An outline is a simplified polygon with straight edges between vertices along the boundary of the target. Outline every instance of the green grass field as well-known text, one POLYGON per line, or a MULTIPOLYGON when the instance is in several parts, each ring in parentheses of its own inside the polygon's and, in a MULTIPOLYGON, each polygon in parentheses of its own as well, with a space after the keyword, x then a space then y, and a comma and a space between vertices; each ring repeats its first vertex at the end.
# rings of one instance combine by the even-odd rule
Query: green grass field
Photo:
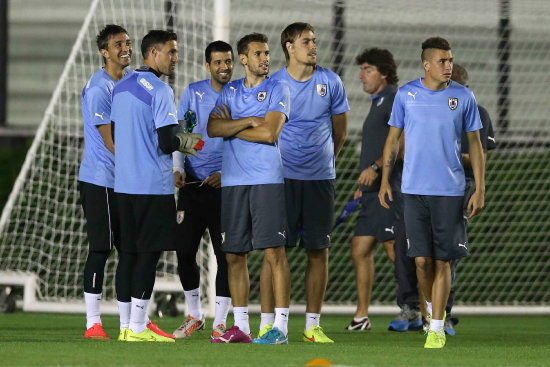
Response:
MULTIPOLYGON (((189 339, 177 340, 175 344, 151 343, 122 343, 115 340, 84 340, 83 335, 84 315, 43 314, 18 312, 11 314, 0 314, 0 366, 139 366, 301 366, 315 358, 326 358, 336 366, 509 366, 550 366, 550 317, 522 317, 508 316, 498 317, 462 316, 455 337, 447 337, 447 346, 441 350, 423 350, 424 337, 421 332, 396 333, 387 331, 386 326, 392 318, 388 316, 372 316, 373 330, 366 332, 349 332, 343 330, 349 320, 348 316, 323 316, 322 323, 327 334, 335 340, 335 345, 313 345, 302 342, 303 315, 291 315, 289 345, 269 346, 236 344, 222 345, 209 343, 211 320, 207 321, 207 330, 189 339)), ((104 316, 103 323, 108 334, 115 339, 118 334, 118 319, 113 316, 104 316)), ((158 324, 166 331, 172 331, 181 323, 181 318, 162 318, 158 324)), ((260 317, 253 315, 251 319, 252 331, 257 331, 260 317)))

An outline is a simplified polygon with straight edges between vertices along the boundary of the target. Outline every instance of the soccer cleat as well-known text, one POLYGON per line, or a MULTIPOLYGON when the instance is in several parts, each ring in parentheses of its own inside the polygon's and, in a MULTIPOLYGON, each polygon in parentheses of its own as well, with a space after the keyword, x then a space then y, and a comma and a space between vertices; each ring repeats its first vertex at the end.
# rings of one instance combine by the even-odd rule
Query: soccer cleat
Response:
POLYGON ((361 331, 370 330, 371 328, 371 323, 368 317, 365 318, 358 322, 353 319, 350 323, 346 328, 346 330, 354 330, 361 331))
POLYGON ((431 319, 432 319, 430 314, 425 317, 426 316, 422 316, 423 330, 423 332, 427 335, 428 332, 430 327, 431 319))
POLYGON ((102 324, 96 322, 93 326, 85 331, 85 338, 88 339, 110 339, 103 329, 102 324))
POLYGON ((222 336, 226 331, 226 329, 225 325, 221 324, 220 324, 215 327, 214 327, 212 331, 211 338, 212 339, 222 336))
POLYGON ((458 324, 459 319, 450 315, 447 317, 446 317, 444 325, 444 330, 447 335, 454 336, 456 333, 455 329, 454 331, 454 326, 458 324))
POLYGON ((134 333, 131 329, 127 329, 126 336, 126 341, 129 342, 175 342, 175 339, 165 337, 154 332, 150 328, 145 328, 144 332, 138 333, 134 333))
POLYGON ((258 338, 260 338, 264 335, 270 330, 272 329, 273 325, 271 324, 267 324, 259 331, 258 338))
POLYGON ((334 341, 327 337, 323 330, 321 326, 312 326, 309 331, 304 330, 303 337, 303 341, 307 342, 320 343, 334 343, 334 341))
POLYGON ((424 348, 443 348, 445 345, 446 340, 445 335, 445 334, 442 330, 441 332, 430 330, 428 333, 428 335, 425 343, 424 348))
POLYGON ((253 340, 253 343, 258 344, 273 344, 271 345, 280 344, 288 344, 288 337, 281 331, 277 327, 273 327, 268 331, 261 336, 253 340))
POLYGON ((211 343, 252 343, 251 335, 244 333, 235 325, 230 328, 226 330, 224 334, 218 337, 211 339, 211 343))
POLYGON ((388 327, 388 330, 393 331, 404 332, 410 330, 421 330, 423 326, 421 313, 417 310, 412 309, 407 305, 403 305, 400 312, 393 321, 391 321, 388 327))
POLYGON ((118 339, 118 341, 127 341, 128 330, 130 329, 126 328, 123 328, 120 332, 118 339))
POLYGON ((190 336, 193 332, 198 331, 204 329, 205 323, 204 317, 201 319, 197 319, 189 315, 188 314, 187 318, 178 329, 175 330, 173 334, 177 338, 186 338, 190 336))
POLYGON ((167 333, 160 329, 156 323, 156 321, 150 320, 148 324, 147 323, 147 328, 154 332, 155 333, 164 337, 170 338, 172 339, 176 339, 176 336, 172 334, 167 333))

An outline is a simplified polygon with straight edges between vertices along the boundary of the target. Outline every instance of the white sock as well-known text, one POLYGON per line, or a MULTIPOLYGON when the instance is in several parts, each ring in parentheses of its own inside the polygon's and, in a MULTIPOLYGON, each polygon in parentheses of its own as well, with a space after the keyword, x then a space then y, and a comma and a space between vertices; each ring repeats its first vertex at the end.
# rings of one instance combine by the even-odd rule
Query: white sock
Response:
POLYGON ((306 311, 306 319, 305 330, 308 331, 309 331, 312 326, 319 326, 320 322, 320 316, 322 316, 318 313, 307 313, 306 311))
POLYGON ((425 301, 426 303, 427 310, 429 315, 432 316, 432 304, 431 302, 425 301))
POLYGON ((120 331, 124 328, 129 328, 130 318, 131 302, 123 302, 117 301, 118 305, 119 312, 120 318, 120 331))
POLYGON ((286 335, 288 334, 288 324, 289 312, 289 308, 275 308, 275 319, 273 325, 274 329, 276 327, 282 332, 286 335))
POLYGON ((430 331, 436 331, 442 334, 444 322, 443 320, 438 320, 432 319, 430 325, 430 331))
POLYGON ((222 325, 227 326, 227 317, 228 313, 231 303, 231 297, 226 297, 216 296, 215 317, 213 323, 213 328, 221 324, 222 325))
POLYGON ((266 325, 270 324, 273 325, 275 320, 275 313, 263 313, 262 311, 261 316, 261 320, 259 330, 261 331, 265 326, 266 325))
POLYGON ((138 334, 146 330, 147 309, 149 303, 149 299, 138 299, 131 297, 131 307, 129 328, 135 333, 138 334))
POLYGON ((234 319, 235 325, 239 327, 240 330, 246 334, 250 334, 249 317, 248 311, 248 307, 247 306, 245 307, 233 307, 234 319))
POLYGON ((192 290, 184 291, 188 313, 189 315, 196 319, 202 319, 201 299, 200 294, 200 287, 192 290))
POLYGON ((84 292, 84 295, 86 307, 86 329, 90 329, 93 325, 97 323, 101 324, 100 311, 100 303, 102 294, 93 294, 84 292))

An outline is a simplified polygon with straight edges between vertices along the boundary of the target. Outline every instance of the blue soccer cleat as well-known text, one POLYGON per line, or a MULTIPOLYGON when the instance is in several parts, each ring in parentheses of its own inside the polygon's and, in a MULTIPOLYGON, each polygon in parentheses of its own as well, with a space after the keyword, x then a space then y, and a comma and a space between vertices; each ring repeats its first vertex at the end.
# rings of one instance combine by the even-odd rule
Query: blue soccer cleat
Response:
POLYGON ((288 344, 288 337, 281 331, 276 327, 274 327, 268 331, 262 336, 253 340, 253 343, 258 344, 269 344, 273 345, 278 344, 288 344))
POLYGON ((405 332, 409 330, 422 330, 422 318, 421 313, 417 310, 413 310, 407 305, 403 305, 401 311, 397 317, 389 323, 388 330, 392 331, 405 332))

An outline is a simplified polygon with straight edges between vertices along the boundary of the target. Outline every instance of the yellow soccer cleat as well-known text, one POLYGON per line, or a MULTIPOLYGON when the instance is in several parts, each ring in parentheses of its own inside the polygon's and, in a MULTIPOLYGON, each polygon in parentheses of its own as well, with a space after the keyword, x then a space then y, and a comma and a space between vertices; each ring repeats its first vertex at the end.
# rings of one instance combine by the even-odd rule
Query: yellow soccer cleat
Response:
POLYGON ((446 340, 445 333, 431 330, 428 333, 428 334, 424 348, 442 348, 445 346, 446 340))
POLYGON ((123 328, 120 332, 118 339, 118 341, 127 341, 127 337, 129 329, 127 328, 123 328))
POLYGON ((271 324, 266 324, 260 331, 258 335, 258 339, 260 338, 273 328, 273 325, 271 324))
POLYGON ((136 334, 131 329, 127 329, 126 337, 126 341, 131 342, 175 342, 175 340, 171 338, 165 337, 155 333, 151 329, 147 328, 143 332, 136 334))
POLYGON ((304 330, 303 337, 303 341, 307 342, 318 343, 334 343, 334 341, 327 337, 323 330, 321 326, 312 326, 308 332, 304 330))

